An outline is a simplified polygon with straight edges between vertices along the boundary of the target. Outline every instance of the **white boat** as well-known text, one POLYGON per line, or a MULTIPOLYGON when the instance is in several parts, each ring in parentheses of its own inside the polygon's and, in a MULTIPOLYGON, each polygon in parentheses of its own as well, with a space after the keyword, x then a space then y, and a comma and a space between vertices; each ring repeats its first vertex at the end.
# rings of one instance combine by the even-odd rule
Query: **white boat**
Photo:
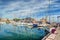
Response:
POLYGON ((31 23, 27 23, 15 22, 17 23, 13 23, 13 25, 21 26, 25 26, 29 28, 32 28, 33 26, 33 24, 31 23))
POLYGON ((6 24, 6 22, 0 22, 0 24, 6 24))

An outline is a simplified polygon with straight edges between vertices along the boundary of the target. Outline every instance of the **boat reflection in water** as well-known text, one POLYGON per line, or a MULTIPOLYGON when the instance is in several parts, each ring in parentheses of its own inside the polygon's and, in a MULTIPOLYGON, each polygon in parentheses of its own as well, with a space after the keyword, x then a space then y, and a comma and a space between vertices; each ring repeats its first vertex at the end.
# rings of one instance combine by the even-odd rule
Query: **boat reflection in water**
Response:
POLYGON ((26 27, 28 26, 14 26, 10 24, 2 24, 4 25, 0 25, 0 40, 41 40, 46 34, 45 30, 44 29, 32 28, 33 29, 26 27))

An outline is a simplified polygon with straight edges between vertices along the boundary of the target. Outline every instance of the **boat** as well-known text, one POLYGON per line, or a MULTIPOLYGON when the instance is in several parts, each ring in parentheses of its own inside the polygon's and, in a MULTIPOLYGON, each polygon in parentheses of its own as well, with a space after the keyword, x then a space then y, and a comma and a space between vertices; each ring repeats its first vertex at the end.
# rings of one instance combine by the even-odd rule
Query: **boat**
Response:
POLYGON ((4 22, 0 22, 0 24, 7 24, 4 22))

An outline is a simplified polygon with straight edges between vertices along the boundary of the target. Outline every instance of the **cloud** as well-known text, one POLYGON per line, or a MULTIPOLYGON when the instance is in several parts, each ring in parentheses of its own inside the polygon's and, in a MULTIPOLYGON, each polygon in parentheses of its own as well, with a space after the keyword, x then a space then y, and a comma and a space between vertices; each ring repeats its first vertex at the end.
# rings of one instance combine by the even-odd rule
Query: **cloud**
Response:
MULTIPOLYGON (((45 14, 47 11, 52 10, 58 10, 60 8, 58 3, 55 2, 58 0, 51 0, 49 3, 49 0, 28 0, 30 1, 26 0, 16 0, 18 1, 13 1, 9 2, 6 6, 5 4, 4 7, 2 5, 3 9, 0 10, 3 15, 3 16, 12 18, 10 17, 11 15, 13 19, 14 14, 16 17, 24 17, 31 16, 31 17, 35 16, 36 18, 37 14, 36 16, 37 13, 42 14, 40 13, 45 14), (50 5, 49 6, 49 4, 50 4, 50 5), (49 7, 50 7, 50 8, 49 9, 49 7)), ((0 6, 0 8, 1 8, 1 7, 0 6)))
POLYGON ((36 3, 33 1, 32 1, 28 3, 24 2, 15 2, 11 3, 5 7, 6 8, 2 10, 5 12, 9 12, 9 10, 11 14, 12 13, 16 12, 14 13, 18 12, 16 13, 23 12, 21 14, 25 12, 26 13, 30 13, 31 12, 32 13, 36 11, 39 11, 40 8, 41 10, 45 8, 47 8, 47 6, 46 6, 48 2, 47 1, 43 3, 36 3))

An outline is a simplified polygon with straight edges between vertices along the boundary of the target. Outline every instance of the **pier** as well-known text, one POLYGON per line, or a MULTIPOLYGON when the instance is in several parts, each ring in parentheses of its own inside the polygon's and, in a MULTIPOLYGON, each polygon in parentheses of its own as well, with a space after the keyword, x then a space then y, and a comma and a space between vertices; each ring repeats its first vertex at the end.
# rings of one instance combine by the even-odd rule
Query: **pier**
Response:
POLYGON ((42 40, 60 40, 60 30, 59 26, 56 30, 57 33, 55 34, 50 34, 50 33, 43 38, 42 40))
POLYGON ((57 34, 54 40, 60 40, 60 28, 58 26, 57 30, 57 34))

